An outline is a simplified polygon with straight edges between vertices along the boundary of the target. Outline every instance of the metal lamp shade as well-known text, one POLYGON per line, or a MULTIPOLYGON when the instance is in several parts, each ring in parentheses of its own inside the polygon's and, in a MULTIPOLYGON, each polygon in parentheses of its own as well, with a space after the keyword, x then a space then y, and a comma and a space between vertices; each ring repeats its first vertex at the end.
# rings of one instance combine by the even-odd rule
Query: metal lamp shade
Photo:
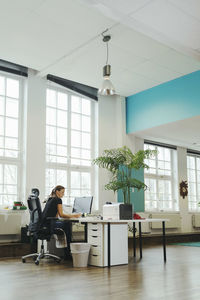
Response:
POLYGON ((98 93, 98 94, 106 96, 109 95, 114 95, 116 93, 115 90, 114 86, 113 85, 110 80, 111 68, 111 66, 109 65, 105 65, 103 68, 103 74, 104 78, 101 88, 99 88, 98 93))

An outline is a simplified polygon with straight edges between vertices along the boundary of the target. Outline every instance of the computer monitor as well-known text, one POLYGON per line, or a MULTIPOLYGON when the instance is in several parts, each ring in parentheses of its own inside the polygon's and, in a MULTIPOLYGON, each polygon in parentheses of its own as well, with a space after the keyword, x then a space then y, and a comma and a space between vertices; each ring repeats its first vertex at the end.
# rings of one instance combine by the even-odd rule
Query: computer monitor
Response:
POLYGON ((89 214, 91 213, 93 198, 92 196, 88 197, 77 197, 74 199, 73 210, 72 212, 81 213, 85 213, 89 214))

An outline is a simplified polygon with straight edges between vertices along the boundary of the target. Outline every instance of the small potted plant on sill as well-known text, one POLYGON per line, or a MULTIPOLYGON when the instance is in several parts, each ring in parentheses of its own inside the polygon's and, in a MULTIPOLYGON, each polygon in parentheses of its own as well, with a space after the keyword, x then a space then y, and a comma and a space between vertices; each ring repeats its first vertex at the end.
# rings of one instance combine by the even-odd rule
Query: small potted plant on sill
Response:
POLYGON ((141 168, 149 168, 149 166, 145 163, 145 159, 147 159, 155 155, 157 151, 155 150, 141 150, 134 154, 132 152, 128 147, 124 146, 125 147, 105 150, 101 156, 93 160, 94 164, 98 165, 98 166, 106 169, 111 172, 112 176, 110 182, 104 186, 106 190, 112 190, 115 192, 121 189, 123 193, 123 199, 124 205, 130 206, 131 214, 132 215, 131 193, 131 189, 135 187, 138 191, 142 189, 146 190, 147 186, 141 181, 137 179, 132 176, 132 169, 138 170, 141 168))

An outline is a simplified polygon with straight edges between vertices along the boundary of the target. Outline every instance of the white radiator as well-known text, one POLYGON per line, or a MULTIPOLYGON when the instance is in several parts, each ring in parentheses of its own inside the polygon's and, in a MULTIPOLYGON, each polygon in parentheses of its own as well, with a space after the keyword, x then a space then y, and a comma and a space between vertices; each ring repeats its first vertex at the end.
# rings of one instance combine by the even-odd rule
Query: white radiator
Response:
MULTIPOLYGON (((158 214, 154 213, 154 214, 149 215, 149 218, 156 219, 156 218, 161 219, 168 219, 171 221, 165 222, 165 227, 173 229, 173 228, 177 228, 181 227, 181 218, 180 214, 158 214)), ((151 226, 151 229, 162 229, 162 222, 152 222, 150 226, 151 226)))
POLYGON ((193 215, 192 216, 192 223, 193 227, 198 228, 200 227, 200 214, 195 214, 193 215))
POLYGON ((29 213, 28 215, 27 211, 15 211, 9 210, 11 211, 5 211, 1 210, 0 213, 0 235, 19 234, 21 233, 21 227, 27 224, 29 224, 29 213))

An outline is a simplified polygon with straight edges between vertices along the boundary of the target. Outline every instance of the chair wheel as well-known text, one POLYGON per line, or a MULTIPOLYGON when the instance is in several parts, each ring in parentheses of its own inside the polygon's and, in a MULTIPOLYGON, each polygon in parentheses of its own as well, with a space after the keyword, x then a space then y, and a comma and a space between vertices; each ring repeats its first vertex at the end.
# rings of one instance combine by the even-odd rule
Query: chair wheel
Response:
POLYGON ((39 265, 39 261, 36 260, 35 263, 35 265, 39 265))
POLYGON ((61 259, 56 259, 55 261, 58 263, 62 262, 61 261, 61 259))
POLYGON ((25 263, 27 261, 24 259, 22 259, 22 262, 25 263))

